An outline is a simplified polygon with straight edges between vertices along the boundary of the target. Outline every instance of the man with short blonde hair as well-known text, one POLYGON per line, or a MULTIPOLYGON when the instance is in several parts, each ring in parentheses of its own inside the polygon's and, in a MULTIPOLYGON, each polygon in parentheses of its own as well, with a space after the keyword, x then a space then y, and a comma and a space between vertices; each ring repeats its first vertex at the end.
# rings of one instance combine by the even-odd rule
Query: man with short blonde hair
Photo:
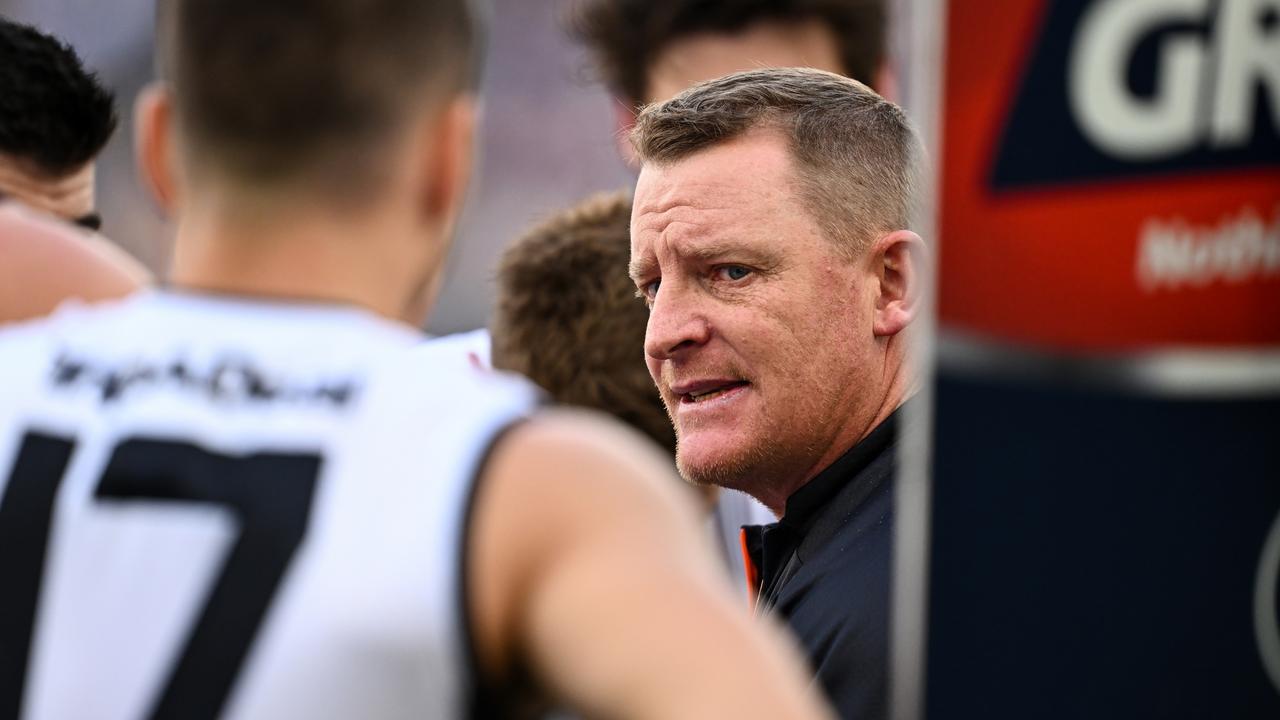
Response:
POLYGON ((884 717, 887 712, 890 541, 892 536, 892 482, 898 410, 915 389, 907 361, 907 333, 918 309, 925 259, 923 240, 910 229, 922 146, 901 110, 856 81, 817 70, 775 69, 739 73, 698 85, 640 113, 632 138, 643 163, 633 209, 631 277, 650 308, 645 344, 648 365, 677 431, 677 465, 687 480, 743 490, 780 515, 780 523, 755 529, 744 539, 757 573, 760 602, 785 618, 808 651, 817 676, 844 717, 884 717))
POLYGON ((802 198, 830 238, 843 244, 852 256, 862 252, 874 234, 910 227, 915 207, 920 162, 924 153, 919 139, 902 110, 859 82, 836 74, 796 68, 743 73, 703 83, 695 92, 649 106, 639 117, 631 137, 641 162, 661 165, 675 162, 697 151, 756 129, 770 129, 788 136, 802 198))

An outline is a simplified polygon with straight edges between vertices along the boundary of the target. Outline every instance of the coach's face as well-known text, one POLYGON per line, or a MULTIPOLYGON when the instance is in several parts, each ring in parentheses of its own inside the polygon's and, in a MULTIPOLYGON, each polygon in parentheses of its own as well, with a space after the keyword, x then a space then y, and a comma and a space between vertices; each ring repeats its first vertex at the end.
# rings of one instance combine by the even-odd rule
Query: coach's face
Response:
POLYGON ((688 480, 748 490, 778 510, 784 497, 859 439, 869 398, 879 394, 885 374, 883 348, 872 327, 878 289, 870 263, 843 257, 800 200, 790 153, 781 134, 757 130, 667 165, 646 165, 638 181, 632 224, 632 275, 651 307, 645 344, 648 365, 678 432, 678 466, 688 480), (781 494, 771 502, 759 493, 761 483, 767 483, 781 494))

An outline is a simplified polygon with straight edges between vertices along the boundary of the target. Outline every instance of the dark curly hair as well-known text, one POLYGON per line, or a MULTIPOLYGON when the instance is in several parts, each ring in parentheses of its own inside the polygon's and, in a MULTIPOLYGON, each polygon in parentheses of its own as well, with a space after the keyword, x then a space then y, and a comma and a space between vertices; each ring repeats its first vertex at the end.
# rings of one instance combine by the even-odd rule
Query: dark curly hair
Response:
POLYGON ((498 298, 491 328, 493 366, 525 375, 546 390, 559 403, 604 411, 640 430, 675 455, 675 434, 658 392, 645 366, 643 349, 648 312, 628 274, 631 203, 630 191, 597 195, 543 223, 506 248, 498 270, 498 298))
POLYGON ((69 174, 95 158, 113 134, 118 122, 112 94, 101 85, 95 74, 86 70, 71 46, 32 27, 0 18, 0 152, 34 165, 36 169, 55 177, 69 174))
POLYGON ((763 20, 795 21, 815 19, 828 25, 836 38, 845 75, 874 86, 874 76, 883 59, 885 50, 886 10, 884 0, 581 0, 569 17, 570 31, 590 49, 602 78, 618 95, 635 104, 643 103, 647 94, 647 76, 650 65, 672 41, 692 34, 706 32, 735 32, 763 20))

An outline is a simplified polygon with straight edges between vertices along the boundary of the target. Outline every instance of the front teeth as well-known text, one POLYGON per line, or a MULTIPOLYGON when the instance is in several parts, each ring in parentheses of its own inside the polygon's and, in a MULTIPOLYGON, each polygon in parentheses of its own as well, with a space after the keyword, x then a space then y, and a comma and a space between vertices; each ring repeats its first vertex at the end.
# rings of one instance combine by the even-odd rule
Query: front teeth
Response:
POLYGON ((730 388, 720 388, 718 389, 699 394, 690 394, 691 400, 696 403, 716 396, 722 394, 730 388))

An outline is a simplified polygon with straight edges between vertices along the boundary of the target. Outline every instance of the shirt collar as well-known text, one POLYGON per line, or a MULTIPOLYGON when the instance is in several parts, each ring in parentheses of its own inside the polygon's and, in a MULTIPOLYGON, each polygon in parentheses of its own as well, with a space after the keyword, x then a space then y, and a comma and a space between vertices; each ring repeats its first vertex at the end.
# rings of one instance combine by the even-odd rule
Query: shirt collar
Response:
POLYGON ((881 422, 867 437, 852 447, 816 476, 797 490, 788 498, 780 524, 804 532, 810 528, 822 510, 844 486, 884 452, 893 443, 897 434, 898 418, 902 411, 902 405, 881 422))

